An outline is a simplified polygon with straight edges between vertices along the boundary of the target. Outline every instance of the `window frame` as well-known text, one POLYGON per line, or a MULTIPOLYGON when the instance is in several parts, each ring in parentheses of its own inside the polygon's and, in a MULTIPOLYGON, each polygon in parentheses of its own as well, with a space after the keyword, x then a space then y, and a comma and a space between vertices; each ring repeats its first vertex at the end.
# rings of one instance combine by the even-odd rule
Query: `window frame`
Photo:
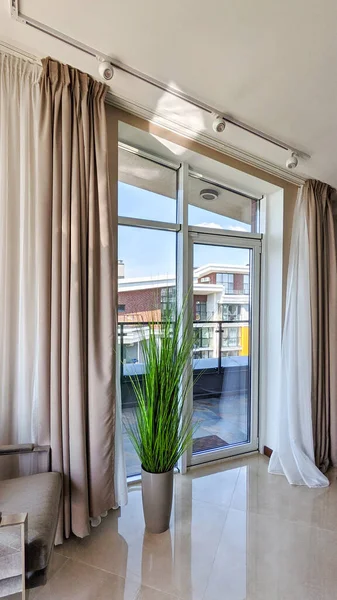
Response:
POLYGON ((222 320, 225 321, 229 321, 236 322, 241 321, 241 311, 242 305, 237 303, 223 303, 222 306, 222 320), (231 308, 229 307, 234 307, 236 308, 235 315, 233 314, 229 314, 229 312, 226 316, 225 313, 224 309, 227 308, 231 308), (234 320, 230 317, 235 316, 234 320))
MULTIPOLYGON (((236 231, 192 225, 188 225, 188 201, 189 175, 191 170, 187 162, 174 164, 177 175, 177 219, 175 223, 128 217, 118 216, 118 225, 170 231, 177 233, 177 244, 176 259, 177 263, 176 274, 177 308, 181 308, 185 298, 193 285, 192 253, 193 243, 198 236, 202 239, 208 239, 211 244, 248 248, 253 251, 253 268, 255 272, 254 281, 249 282, 250 289, 249 293, 254 302, 255 313, 259 313, 260 265, 261 243, 262 235, 258 233, 236 231)), ((258 397, 258 361, 254 366, 252 374, 252 390, 255 398, 252 417, 251 444, 242 444, 242 448, 236 448, 230 447, 228 452, 221 450, 219 457, 216 452, 212 452, 211 461, 235 454, 242 454, 257 449, 258 445, 257 429, 258 397)), ((186 452, 180 461, 178 466, 182 474, 187 472, 187 466, 206 462, 210 459, 201 455, 191 458, 191 452, 186 452)), ((251 352, 258 356, 258 343, 259 329, 258 324, 259 314, 249 316, 254 320, 251 343, 251 352)), ((151 159, 164 165, 168 162, 154 155, 151 159)), ((191 389, 187 401, 191 407, 193 403, 193 391, 191 389)), ((188 305, 188 310, 191 314, 193 309, 191 296, 188 305)), ((186 371, 186 378, 192 367, 192 355, 191 362, 186 371)), ((231 348, 220 348, 224 352, 231 352, 231 348)), ((233 276, 233 294, 234 290, 234 274, 228 273, 233 276)), ((172 167, 172 161, 168 166, 172 167)), ((150 154, 146 153, 148 159, 150 154)))
POLYGON ((234 295, 235 293, 234 284, 235 278, 234 280, 235 274, 230 272, 224 272, 226 273, 219 272, 221 273, 216 273, 216 283, 222 285, 224 289, 224 293, 228 295, 234 295))
POLYGON ((176 308, 176 286, 165 286, 160 289, 160 300, 161 314, 166 311, 173 312, 176 308))
POLYGON ((196 331, 201 332, 198 336, 199 339, 197 341, 194 341, 194 347, 193 351, 204 350, 210 350, 210 342, 214 342, 214 327, 201 325, 194 327, 194 340, 195 338, 196 331), (199 344, 196 342, 200 342, 199 344))
MULTIPOLYGON (((260 283, 262 243, 262 235, 242 233, 239 237, 233 231, 211 231, 199 228, 189 227, 189 233, 191 241, 190 250, 190 262, 193 269, 193 244, 248 248, 251 252, 251 260, 250 264, 252 277, 250 285, 251 287, 249 295, 251 306, 249 317, 250 335, 249 345, 250 349, 249 361, 251 377, 250 382, 250 396, 251 400, 249 412, 250 436, 250 442, 236 444, 227 448, 212 451, 210 458, 206 453, 193 455, 189 451, 188 465, 194 466, 216 460, 256 451, 258 447, 259 368, 260 310, 260 283)), ((221 361, 231 357, 230 353, 223 357, 222 352, 231 353, 234 345, 225 347, 221 346, 221 361)), ((238 328, 244 327, 243 322, 238 322, 238 328)))
POLYGON ((249 295, 250 285, 250 278, 249 274, 244 274, 243 277, 243 289, 244 295, 249 295), (245 281, 248 280, 247 282, 245 281))
POLYGON ((221 350, 229 348, 240 348, 241 344, 242 336, 241 327, 232 327, 228 325, 224 325, 223 328, 222 343, 221 350), (229 343, 227 344, 225 343, 226 339, 229 343))
POLYGON ((207 320, 207 299, 205 302, 197 301, 196 300, 195 307, 195 320, 198 321, 203 321, 207 320), (202 308, 202 310, 198 310, 198 308, 202 308))

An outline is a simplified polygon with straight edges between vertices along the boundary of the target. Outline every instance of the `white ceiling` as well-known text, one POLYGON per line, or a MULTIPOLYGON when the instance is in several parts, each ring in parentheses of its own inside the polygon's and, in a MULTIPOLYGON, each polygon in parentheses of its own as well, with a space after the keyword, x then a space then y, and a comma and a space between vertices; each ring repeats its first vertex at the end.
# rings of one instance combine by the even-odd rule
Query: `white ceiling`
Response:
MULTIPOLYGON (((228 0, 175 0, 166 3, 155 0, 95 0, 59 0, 53 3, 42 0, 21 0, 22 12, 150 75, 175 86, 205 102, 295 146, 311 155, 311 160, 299 164, 299 172, 337 185, 337 73, 337 2, 333 0, 283 0, 279 2, 267 0, 246 0, 239 2, 228 0)), ((199 134, 213 135, 210 116, 167 94, 155 90, 129 76, 118 73, 111 84, 114 92, 194 130, 196 138, 199 134)), ((51 55, 97 76, 97 63, 94 59, 42 33, 9 19, 8 0, 0 0, 0 38, 40 56, 51 55)), ((259 140, 247 133, 228 127, 221 138, 232 144, 282 166, 287 158, 286 152, 259 140)))

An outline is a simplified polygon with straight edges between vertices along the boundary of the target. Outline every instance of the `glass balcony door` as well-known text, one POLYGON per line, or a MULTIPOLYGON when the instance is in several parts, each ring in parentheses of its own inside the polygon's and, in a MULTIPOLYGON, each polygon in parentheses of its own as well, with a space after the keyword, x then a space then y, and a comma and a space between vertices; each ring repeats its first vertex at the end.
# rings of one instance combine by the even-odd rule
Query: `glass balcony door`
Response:
POLYGON ((193 329, 194 339, 193 362, 194 385, 190 400, 193 404, 193 421, 198 426, 194 434, 193 447, 188 458, 188 464, 193 465, 255 450, 258 446, 257 428, 258 396, 259 285, 261 240, 255 239, 232 237, 226 233, 215 236, 191 231, 190 266, 193 285, 193 329))

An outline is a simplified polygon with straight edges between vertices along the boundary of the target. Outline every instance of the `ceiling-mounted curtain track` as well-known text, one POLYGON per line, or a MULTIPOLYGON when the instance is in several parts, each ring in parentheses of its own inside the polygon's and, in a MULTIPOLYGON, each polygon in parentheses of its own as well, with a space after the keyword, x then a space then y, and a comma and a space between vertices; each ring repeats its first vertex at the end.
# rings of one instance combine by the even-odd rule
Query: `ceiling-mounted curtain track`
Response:
POLYGON ((2 41, 0 41, 0 52, 12 55, 32 63, 41 65, 41 61, 34 56, 29 53, 18 48, 6 42, 2 41))
POLYGON ((57 30, 20 12, 19 0, 10 0, 11 17, 27 25, 45 33, 91 56, 108 61, 116 68, 152 86, 178 98, 210 114, 216 115, 220 115, 229 123, 276 146, 288 151, 294 152, 300 157, 304 159, 310 159, 309 155, 282 141, 242 122, 231 116, 225 114, 220 110, 205 103, 181 91, 119 61, 57 30))

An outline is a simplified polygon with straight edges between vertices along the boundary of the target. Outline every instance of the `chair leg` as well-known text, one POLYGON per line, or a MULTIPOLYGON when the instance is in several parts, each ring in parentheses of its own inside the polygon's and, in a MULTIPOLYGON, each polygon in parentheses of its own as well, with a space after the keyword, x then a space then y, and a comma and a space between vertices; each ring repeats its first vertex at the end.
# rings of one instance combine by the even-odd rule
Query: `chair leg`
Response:
POLYGON ((20 528, 21 530, 21 552, 22 574, 22 600, 28 600, 28 595, 29 593, 26 587, 26 552, 28 545, 28 519, 26 514, 26 517, 22 523, 20 528))

